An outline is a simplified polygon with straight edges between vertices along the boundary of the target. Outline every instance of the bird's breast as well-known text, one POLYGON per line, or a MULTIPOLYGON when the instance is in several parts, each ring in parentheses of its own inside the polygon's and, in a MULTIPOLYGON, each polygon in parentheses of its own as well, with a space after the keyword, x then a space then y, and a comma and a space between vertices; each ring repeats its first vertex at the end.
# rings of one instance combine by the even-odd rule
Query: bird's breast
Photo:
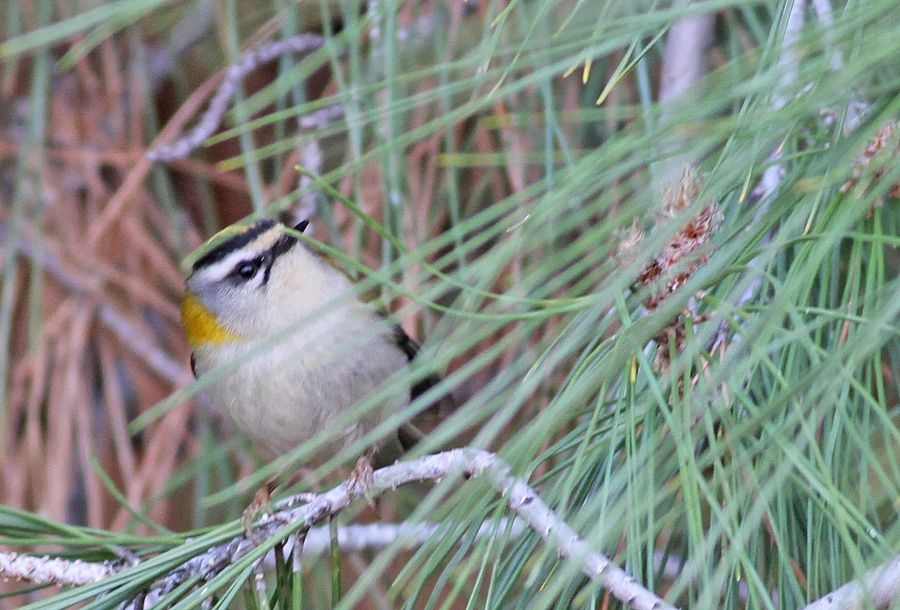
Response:
POLYGON ((408 401, 410 390, 395 377, 407 367, 405 355, 384 335, 371 336, 372 324, 344 318, 329 324, 313 324, 259 341, 225 343, 198 349, 195 353, 199 374, 208 373, 215 376, 207 390, 213 403, 226 411, 236 425, 267 458, 281 455, 312 439, 328 439, 316 453, 318 459, 328 459, 344 447, 355 442, 392 412, 402 408, 408 401), (350 417, 353 409, 385 389, 385 383, 396 389, 359 418, 350 417), (226 366, 228 371, 215 370, 226 366))

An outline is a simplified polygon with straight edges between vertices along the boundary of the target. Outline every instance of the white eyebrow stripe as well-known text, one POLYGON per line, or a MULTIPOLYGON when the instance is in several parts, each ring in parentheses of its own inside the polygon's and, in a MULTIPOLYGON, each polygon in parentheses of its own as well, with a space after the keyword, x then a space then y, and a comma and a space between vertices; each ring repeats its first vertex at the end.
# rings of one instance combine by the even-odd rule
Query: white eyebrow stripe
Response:
POLYGON ((251 260, 267 251, 273 247, 282 234, 276 227, 261 234, 252 241, 244 245, 238 249, 226 255, 222 259, 202 268, 196 272, 197 275, 215 281, 225 278, 239 262, 251 260))
POLYGON ((254 258, 261 251, 248 247, 244 247, 227 255, 222 259, 200 270, 198 274, 214 280, 218 280, 227 276, 239 262, 254 258))

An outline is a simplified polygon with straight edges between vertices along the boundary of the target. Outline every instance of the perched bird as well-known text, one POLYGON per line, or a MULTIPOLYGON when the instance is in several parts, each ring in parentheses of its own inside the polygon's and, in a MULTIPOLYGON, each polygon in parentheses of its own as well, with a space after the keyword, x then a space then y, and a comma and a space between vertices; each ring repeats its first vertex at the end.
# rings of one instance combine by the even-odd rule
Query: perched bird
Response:
MULTIPOLYGON (((411 387, 398 381, 419 349, 399 326, 392 326, 372 307, 359 299, 349 278, 286 231, 286 227, 272 220, 261 220, 247 227, 228 229, 209 241, 208 250, 192 266, 182 303, 182 322, 192 352, 191 369, 199 377, 231 362, 232 368, 213 379, 207 390, 212 402, 224 410, 265 459, 280 456, 327 432, 332 440, 317 449, 306 465, 315 466, 333 457, 439 381, 433 374, 411 387), (335 424, 366 399, 388 388, 392 390, 377 407, 335 429, 335 424)), ((364 456, 387 464, 420 437, 413 426, 405 424, 396 432, 375 442, 364 456)), ((363 488, 371 476, 372 465, 360 460, 354 475, 363 488)), ((306 220, 293 228, 301 232, 308 226, 306 220)))

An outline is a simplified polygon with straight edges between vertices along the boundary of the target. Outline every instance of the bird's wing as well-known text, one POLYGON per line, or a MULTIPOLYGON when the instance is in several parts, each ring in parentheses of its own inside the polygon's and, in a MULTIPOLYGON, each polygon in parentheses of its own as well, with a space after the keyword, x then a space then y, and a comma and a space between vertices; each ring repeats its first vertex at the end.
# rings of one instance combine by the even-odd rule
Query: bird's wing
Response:
MULTIPOLYGON (((406 334, 402 327, 395 325, 393 332, 393 338, 395 343, 406 356, 408 362, 412 362, 419 353, 419 345, 406 334)), ((431 373, 416 383, 411 389, 410 400, 414 400, 439 383, 441 379, 437 374, 431 373)))
MULTIPOLYGON (((394 325, 392 337, 396 345, 406 356, 408 362, 412 362, 419 352, 419 345, 407 335, 399 325, 394 325)), ((424 437, 423 433, 414 425, 408 422, 401 425, 397 433, 398 438, 404 450, 408 451, 424 437)), ((414 384, 410 391, 410 401, 414 400, 438 384, 442 380, 437 374, 431 373, 414 384)), ((449 392, 434 399, 427 409, 438 411, 446 407, 451 407, 454 403, 453 397, 449 392)))

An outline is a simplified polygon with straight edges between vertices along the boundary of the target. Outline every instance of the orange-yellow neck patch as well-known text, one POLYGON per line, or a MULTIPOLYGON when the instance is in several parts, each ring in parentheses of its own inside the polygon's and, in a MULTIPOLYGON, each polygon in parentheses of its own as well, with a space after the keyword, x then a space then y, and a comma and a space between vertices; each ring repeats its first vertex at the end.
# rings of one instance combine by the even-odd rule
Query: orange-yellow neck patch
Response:
POLYGON ((210 344, 216 345, 241 339, 238 335, 231 333, 219 324, 214 315, 192 294, 186 293, 183 298, 181 306, 182 322, 190 348, 196 348, 210 344))

